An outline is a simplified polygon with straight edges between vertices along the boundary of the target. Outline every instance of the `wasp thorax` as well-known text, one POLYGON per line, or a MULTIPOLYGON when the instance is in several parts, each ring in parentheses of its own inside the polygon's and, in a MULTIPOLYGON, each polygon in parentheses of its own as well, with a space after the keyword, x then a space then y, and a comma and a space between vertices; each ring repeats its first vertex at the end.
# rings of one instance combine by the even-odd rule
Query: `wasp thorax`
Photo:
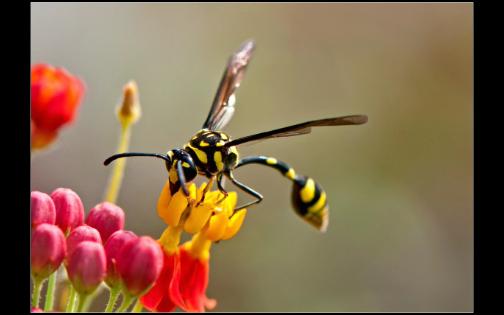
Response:
POLYGON ((199 173, 203 174, 210 177, 226 169, 232 168, 236 165, 238 158, 238 154, 235 147, 227 147, 225 144, 231 140, 228 135, 222 132, 203 129, 193 136, 189 142, 184 148, 191 156, 195 163, 199 173))

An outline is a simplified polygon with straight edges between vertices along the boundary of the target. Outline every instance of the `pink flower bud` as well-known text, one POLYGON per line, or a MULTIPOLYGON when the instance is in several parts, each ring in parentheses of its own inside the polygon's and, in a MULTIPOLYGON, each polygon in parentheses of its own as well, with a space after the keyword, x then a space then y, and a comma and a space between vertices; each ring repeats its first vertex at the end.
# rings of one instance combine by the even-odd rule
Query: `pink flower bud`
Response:
POLYGON ((77 245, 77 246, 69 257, 67 269, 69 278, 77 292, 81 294, 89 294, 93 292, 103 280, 106 274, 106 258, 104 249, 101 243, 89 241, 83 241, 77 245))
POLYGON ((132 296, 138 296, 146 292, 157 279, 163 266, 163 253, 159 244, 153 239, 147 236, 143 236, 138 238, 130 240, 122 247, 117 258, 117 267, 125 288, 132 296))
POLYGON ((31 308, 31 313, 42 313, 43 311, 42 309, 34 307, 31 308))
POLYGON ((84 207, 80 198, 75 192, 70 189, 63 188, 59 188, 52 192, 51 197, 54 201, 56 212, 56 225, 60 227, 62 231, 66 234, 71 230, 76 227, 82 225, 84 220, 84 207))
POLYGON ((54 203, 50 196, 44 193, 37 191, 31 191, 31 221, 32 229, 43 223, 55 224, 56 218, 56 212, 54 203))
POLYGON ((66 245, 65 238, 61 230, 57 226, 50 224, 45 223, 41 224, 33 231, 31 243, 31 261, 32 273, 35 278, 44 279, 54 272, 59 267, 65 256, 66 252, 66 245))
POLYGON ((131 231, 119 230, 112 234, 107 241, 105 245, 105 250, 107 258, 107 275, 105 281, 110 288, 114 287, 118 285, 120 280, 120 276, 117 270, 116 263, 118 254, 125 244, 132 239, 137 238, 137 235, 131 231))
POLYGON ((86 224, 95 228, 99 231, 103 241, 105 243, 111 234, 115 232, 124 228, 125 219, 125 215, 123 210, 115 204, 108 202, 104 202, 97 205, 91 209, 86 220, 86 224))
POLYGON ((99 232, 95 228, 85 225, 81 225, 72 230, 67 239, 67 257, 70 257, 73 252, 78 245, 82 242, 87 241, 96 242, 101 244, 102 242, 99 232))

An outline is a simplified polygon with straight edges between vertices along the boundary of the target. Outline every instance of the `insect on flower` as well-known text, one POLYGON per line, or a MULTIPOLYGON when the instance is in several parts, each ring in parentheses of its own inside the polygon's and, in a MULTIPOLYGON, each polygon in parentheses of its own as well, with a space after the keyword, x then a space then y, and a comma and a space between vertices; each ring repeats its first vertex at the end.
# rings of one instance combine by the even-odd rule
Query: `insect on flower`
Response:
POLYGON ((224 196, 220 202, 226 198, 228 194, 224 187, 223 179, 226 177, 239 188, 256 199, 235 208, 234 212, 260 202, 264 198, 261 194, 236 179, 233 174, 234 169, 250 164, 259 164, 274 168, 287 178, 293 182, 292 197, 293 208, 298 215, 321 231, 325 231, 328 223, 328 207, 326 193, 319 184, 309 177, 298 174, 290 165, 275 158, 262 156, 251 156, 240 159, 237 147, 242 144, 258 140, 301 135, 310 133, 312 127, 327 126, 356 125, 367 123, 367 115, 354 115, 314 120, 251 135, 232 140, 229 135, 221 131, 229 122, 235 110, 235 93, 241 83, 255 47, 254 41, 249 40, 242 44, 238 51, 232 55, 228 62, 207 118, 202 127, 182 149, 172 149, 165 154, 129 152, 113 155, 104 161, 105 166, 119 158, 138 156, 146 156, 164 159, 169 175, 170 190, 172 195, 180 189, 189 197, 189 191, 186 184, 194 180, 198 174, 205 176, 210 180, 199 203, 203 202, 206 193, 213 186, 213 182, 217 180, 217 186, 224 196))

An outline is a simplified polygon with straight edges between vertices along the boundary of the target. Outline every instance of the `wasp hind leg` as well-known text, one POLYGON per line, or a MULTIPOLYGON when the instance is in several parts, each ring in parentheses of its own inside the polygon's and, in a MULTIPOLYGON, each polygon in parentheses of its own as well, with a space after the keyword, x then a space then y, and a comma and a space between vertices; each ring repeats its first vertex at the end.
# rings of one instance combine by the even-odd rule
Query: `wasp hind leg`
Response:
POLYGON ((251 201, 247 203, 235 208, 233 212, 233 214, 242 209, 246 208, 250 206, 258 203, 262 201, 263 200, 263 196, 259 193, 253 189, 240 182, 234 178, 234 176, 231 171, 229 171, 224 174, 233 182, 234 186, 235 185, 242 190, 252 196, 256 198, 256 200, 251 201))

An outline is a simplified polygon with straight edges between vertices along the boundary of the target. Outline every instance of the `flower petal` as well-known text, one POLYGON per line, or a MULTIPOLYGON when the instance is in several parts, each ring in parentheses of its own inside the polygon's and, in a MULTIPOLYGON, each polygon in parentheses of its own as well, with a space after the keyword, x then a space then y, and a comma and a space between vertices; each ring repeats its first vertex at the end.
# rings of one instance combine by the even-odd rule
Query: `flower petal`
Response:
POLYGON ((169 288, 173 278, 175 275, 180 273, 178 253, 170 255, 164 252, 164 258, 163 267, 160 275, 154 285, 146 294, 141 297, 141 302, 145 308, 151 311, 170 312, 176 308, 176 305, 173 301, 170 295, 169 288))
POLYGON ((225 232, 222 238, 222 240, 227 240, 235 236, 240 229, 243 222, 245 218, 247 211, 246 209, 241 209, 233 215, 229 221, 225 232))
POLYGON ((205 237, 211 240, 212 241, 217 241, 221 239, 226 231, 229 220, 228 215, 225 211, 224 211, 220 213, 212 216, 210 219, 209 227, 208 228, 205 232, 205 237))
POLYGON ((184 225, 184 229, 187 233, 194 234, 200 231, 208 221, 214 209, 214 205, 211 204, 204 203, 200 205, 191 209, 191 212, 184 225))

